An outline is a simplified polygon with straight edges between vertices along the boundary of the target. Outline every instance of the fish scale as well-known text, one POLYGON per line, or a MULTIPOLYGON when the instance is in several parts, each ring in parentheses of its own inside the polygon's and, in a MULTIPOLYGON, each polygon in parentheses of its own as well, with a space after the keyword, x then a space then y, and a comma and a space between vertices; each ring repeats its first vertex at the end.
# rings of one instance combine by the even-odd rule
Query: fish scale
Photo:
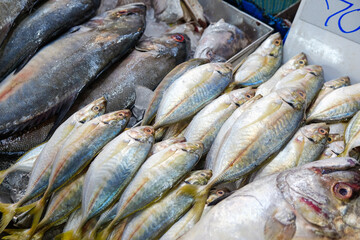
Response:
POLYGON ((154 131, 152 127, 144 126, 127 130, 109 143, 100 153, 95 159, 91 165, 86 175, 85 185, 83 194, 82 213, 82 220, 77 231, 81 231, 82 226, 90 219, 107 209, 113 202, 117 200, 123 190, 131 180, 133 176, 146 158, 151 148, 154 141, 154 131))
POLYGON ((0 134, 4 134, 16 132, 45 120, 63 107, 66 112, 82 89, 116 59, 125 54, 135 43, 140 37, 144 29, 144 22, 145 6, 140 4, 134 4, 121 7, 107 12, 104 16, 96 18, 80 26, 77 31, 70 32, 45 47, 40 51, 16 74, 10 74, 0 85, 0 134), (27 101, 19 101, 19 99, 27 99, 27 101), (127 12, 135 13, 129 16, 127 12), (7 108, 10 104, 13 108, 7 108))
MULTIPOLYGON (((177 143, 158 153, 151 156, 141 167, 131 182, 124 191, 119 201, 117 208, 117 214, 110 224, 107 227, 99 236, 101 238, 106 238, 117 224, 119 223, 119 221, 159 199, 169 190, 186 174, 195 166, 201 156, 203 147, 199 141, 194 143, 177 143)), ((102 226, 97 226, 94 231, 101 227, 102 226)))
POLYGON ((201 109, 206 104, 220 94, 230 82, 232 73, 231 67, 226 63, 208 63, 192 69, 179 78, 169 87, 161 101, 156 117, 154 127, 157 128, 174 123, 187 118, 191 116, 201 109))
MULTIPOLYGON (((248 173, 263 162, 273 153, 280 149, 283 144, 289 139, 302 121, 304 105, 305 99, 296 96, 298 90, 290 90, 286 89, 278 93, 280 94, 291 94, 285 98, 289 101, 294 101, 299 103, 298 109, 294 109, 280 97, 277 92, 261 99, 251 106, 233 126, 232 130, 224 141, 218 153, 213 171, 215 178, 210 181, 209 186, 226 181, 233 181, 248 173), (271 111, 267 114, 262 112, 256 116, 252 110, 259 111, 257 105, 267 101, 271 98, 273 102, 279 104, 275 111, 271 111), (265 129, 268 131, 261 131, 265 129)), ((271 103, 268 102, 270 107, 271 103)))

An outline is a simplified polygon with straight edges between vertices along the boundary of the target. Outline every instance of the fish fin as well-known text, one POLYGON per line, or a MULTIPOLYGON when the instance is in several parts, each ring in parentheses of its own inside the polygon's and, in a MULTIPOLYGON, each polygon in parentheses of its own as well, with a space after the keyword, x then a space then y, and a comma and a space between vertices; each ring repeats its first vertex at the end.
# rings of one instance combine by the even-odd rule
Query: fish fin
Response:
POLYGON ((59 111, 60 112, 56 119, 55 123, 54 124, 50 130, 44 141, 48 141, 54 133, 59 126, 61 125, 62 121, 75 101, 78 95, 78 93, 73 96, 67 101, 62 105, 59 111))
MULTIPOLYGON (((4 232, 11 235, 9 235, 2 238, 3 239, 14 240, 25 239, 29 239, 29 234, 28 236, 29 229, 5 229, 4 232)), ((34 239, 38 239, 40 238, 36 238, 34 239)), ((35 238, 30 238, 33 239, 35 238)))
POLYGON ((43 211, 45 207, 47 197, 46 191, 45 193, 41 199, 36 202, 32 203, 34 204, 33 208, 29 211, 29 214, 33 215, 33 222, 30 231, 31 234, 34 234, 34 232, 40 221, 40 219, 42 215, 43 211))
POLYGON ((17 204, 12 204, 0 203, 0 212, 2 215, 0 223, 0 233, 4 231, 4 230, 11 221, 13 217, 16 213, 17 204))
POLYGON ((289 220, 289 215, 285 217, 286 216, 281 216, 279 217, 279 213, 275 213, 272 217, 268 218, 265 224, 264 231, 264 235, 266 240, 278 239, 279 240, 289 240, 293 239, 293 237, 296 231, 295 219, 295 215, 291 214, 290 213, 290 218, 289 220))
POLYGON ((233 73, 235 74, 238 69, 243 65, 247 58, 246 56, 244 59, 242 59, 240 63, 233 69, 233 73))
POLYGON ((53 239, 56 240, 79 240, 82 238, 80 238, 76 236, 75 237, 74 230, 69 230, 69 231, 62 233, 58 235, 53 239))

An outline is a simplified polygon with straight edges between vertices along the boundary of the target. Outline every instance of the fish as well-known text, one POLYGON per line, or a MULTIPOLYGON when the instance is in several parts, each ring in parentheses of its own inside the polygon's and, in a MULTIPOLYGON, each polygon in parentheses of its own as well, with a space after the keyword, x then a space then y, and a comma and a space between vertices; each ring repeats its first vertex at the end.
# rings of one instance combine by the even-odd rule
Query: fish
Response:
POLYGON ((207 155, 206 154, 205 167, 207 169, 213 169, 214 163, 216 159, 217 154, 221 146, 223 141, 228 134, 232 127, 236 121, 249 106, 258 100, 262 98, 262 95, 257 95, 252 98, 236 109, 233 113, 224 123, 221 127, 213 142, 207 155))
POLYGON ((149 156, 150 156, 165 149, 171 145, 182 142, 184 142, 186 141, 185 137, 179 137, 177 138, 170 138, 166 140, 164 140, 153 145, 153 146, 149 154, 149 156))
MULTIPOLYGON (((201 142, 186 142, 184 143, 177 143, 149 157, 141 167, 130 183, 123 192, 116 209, 117 213, 115 217, 99 235, 100 239, 106 239, 116 225, 123 219, 152 203, 158 200, 172 188, 182 178, 193 168, 200 158, 202 153, 203 147, 201 142)), ((104 223, 99 221, 93 231, 98 230, 104 223)))
POLYGON ((211 176, 211 170, 199 170, 190 173, 190 177, 185 179, 179 186, 175 188, 160 200, 147 208, 134 214, 128 221, 123 231, 122 238, 123 240, 134 239, 158 239, 162 234, 162 232, 168 228, 188 210, 196 200, 196 195, 199 190, 199 186, 205 185, 211 176))
POLYGON ((232 68, 230 63, 209 63, 208 64, 204 64, 188 71, 174 82, 166 91, 160 103, 156 116, 154 127, 155 129, 172 124, 192 116, 202 109, 205 105, 218 96, 219 96, 232 80, 232 68))
POLYGON ((286 88, 292 88, 290 87, 301 89, 306 92, 307 100, 306 98, 307 107, 309 107, 323 85, 324 81, 323 72, 323 68, 318 65, 309 65, 302 68, 296 70, 289 74, 278 82, 276 84, 271 91, 275 91, 279 89, 286 88))
POLYGON ((249 173, 264 162, 269 157, 280 149, 292 136, 297 130, 304 118, 304 112, 306 101, 306 93, 301 90, 289 88, 285 88, 272 93, 258 100, 249 106, 233 125, 227 137, 223 140, 222 145, 219 149, 213 168, 213 177, 209 183, 208 188, 218 185, 225 182, 237 180, 249 173))
MULTIPOLYGON (((202 215, 200 215, 201 211, 199 211, 199 205, 195 203, 189 211, 178 220, 166 231, 164 235, 161 236, 160 240, 167 240, 178 239, 186 233, 198 222, 202 215)), ((229 193, 227 189, 225 190, 220 190, 220 189, 213 192, 211 190, 208 200, 212 199, 212 201, 216 201, 216 199, 220 199, 221 198, 229 193)), ((206 204, 204 211, 203 209, 203 214, 213 207, 206 204)))
POLYGON ((149 104, 149 106, 146 111, 142 120, 142 125, 145 125, 150 124, 154 117, 157 111, 164 94, 173 82, 178 78, 191 69, 209 62, 208 59, 199 58, 195 58, 187 61, 178 65, 172 70, 162 79, 160 83, 156 88, 154 92, 154 95, 152 99, 149 104))
POLYGON ((348 143, 349 143, 360 130, 360 111, 358 111, 351 119, 347 125, 345 131, 345 142, 348 143))
POLYGON ((204 149, 203 154, 208 152, 220 129, 224 123, 232 114, 236 109, 250 99, 255 95, 255 90, 250 87, 238 89, 222 95, 210 103, 198 113, 194 117, 190 123, 185 130, 184 135, 187 141, 191 142, 196 141, 200 141, 204 144, 204 149))
POLYGON ((344 151, 338 156, 350 156, 354 158, 359 159, 360 155, 359 156, 360 151, 359 146, 360 146, 359 139, 360 134, 359 121, 360 112, 359 110, 349 122, 346 128, 345 133, 345 146, 344 151))
POLYGON ((235 86, 240 87, 252 86, 256 87, 270 79, 275 73, 280 66, 282 61, 282 54, 283 48, 281 36, 279 33, 274 33, 267 38, 259 47, 242 62, 237 66, 235 67, 236 71, 234 73, 234 82, 228 87, 232 90, 235 86))
POLYGON ((9 32, 15 21, 16 20, 22 15, 26 13, 33 8, 38 1, 39 3, 39 0, 20 0, 16 1, 10 0, 4 0, 0 2, 0 47, 7 36, 9 32))
POLYGON ((332 158, 338 157, 340 154, 344 152, 345 148, 345 144, 343 140, 339 140, 341 141, 334 141, 328 144, 323 152, 318 159, 320 160, 332 158))
POLYGON ((82 23, 91 18, 95 14, 96 10, 100 3, 100 0, 84 0, 80 1, 72 0, 65 0, 61 1, 55 0, 49 0, 39 7, 39 8, 24 19, 16 26, 2 46, 0 52, 0 66, 2 66, 0 70, 0 79, 4 79, 9 74, 15 70, 19 71, 26 63, 37 51, 40 48, 53 39, 54 39, 67 30, 82 23))
POLYGON ((82 216, 82 212, 81 207, 72 212, 72 213, 69 217, 64 227, 63 231, 64 233, 72 230, 76 230, 79 226, 81 222, 82 216))
POLYGON ((308 109, 307 111, 307 115, 309 115, 313 112, 315 108, 325 96, 336 89, 350 85, 350 81, 349 77, 345 76, 346 77, 341 77, 324 83, 324 84, 317 96, 315 101, 313 103, 308 109))
POLYGON ((358 94, 360 90, 360 83, 352 85, 343 87, 335 90, 324 96, 324 98, 320 101, 311 114, 307 116, 307 122, 325 122, 329 123, 334 122, 344 121, 350 118, 357 113, 360 109, 360 95, 358 94))
POLYGON ((34 215, 33 226, 36 226, 46 203, 46 201, 50 194, 69 182, 88 166, 94 157, 104 146, 121 132, 124 130, 130 118, 131 114, 130 110, 126 109, 108 113, 87 122, 75 130, 64 142, 61 148, 56 155, 51 168, 51 173, 49 178, 47 187, 41 199, 37 202, 36 206, 33 210, 34 215))
POLYGON ((230 196, 216 205, 186 234, 181 239, 245 239, 249 240, 268 239, 347 239, 348 233, 352 233, 357 237, 359 233, 359 218, 358 211, 360 183, 359 164, 356 160, 348 157, 315 161, 296 168, 290 169, 255 181, 236 191, 230 196))
MULTIPOLYGON (((71 183, 55 192, 52 196, 43 219, 39 223, 34 231, 28 230, 21 231, 19 232, 15 230, 14 232, 7 230, 7 233, 13 233, 13 235, 19 239, 31 239, 33 238, 38 239, 42 239, 44 233, 59 222, 69 217, 71 213, 78 209, 81 204, 81 195, 83 187, 85 176, 83 175, 76 179, 71 183)), ((7 236, 7 238, 11 238, 12 236, 7 236)))
POLYGON ((51 167, 55 160, 58 152, 68 137, 78 128, 82 125, 101 115, 105 112, 106 102, 105 98, 101 98, 96 100, 74 114, 63 123, 60 125, 46 144, 36 159, 31 171, 28 185, 24 196, 16 203, 12 205, 4 205, 0 204, 0 210, 3 215, 0 226, 0 233, 11 220, 12 217, 15 213, 17 208, 21 206, 25 203, 41 194, 46 190, 51 172, 51 167))
POLYGON ((78 232, 81 236, 82 227, 91 219, 99 215, 110 206, 114 202, 119 198, 122 192, 145 160, 154 142, 154 129, 150 126, 143 126, 130 129, 122 133, 107 144, 91 164, 86 174, 81 206, 82 212, 82 218, 78 228, 78 232))
POLYGON ((133 51, 123 60, 118 64, 114 66, 96 81, 89 85, 79 97, 75 103, 72 112, 91 101, 101 96, 105 96, 108 102, 108 111, 115 111, 119 109, 129 108, 134 104, 136 95, 135 88, 137 85, 146 87, 151 90, 155 89, 163 78, 178 64, 186 60, 187 54, 187 50, 190 44, 187 35, 177 34, 163 35, 160 37, 151 37, 141 40, 133 51))
POLYGON ((10 74, 5 80, 0 83, 0 135, 13 133, 41 122, 58 112, 60 113, 57 122, 61 120, 79 93, 89 82, 97 77, 111 63, 120 58, 132 48, 140 37, 144 29, 145 9, 144 4, 134 4, 117 8, 107 12, 101 17, 97 17, 78 27, 76 31, 72 31, 43 48, 16 74, 10 74))
POLYGON ((270 79, 263 83, 258 87, 256 91, 256 95, 262 94, 260 95, 265 96, 269 94, 273 88, 275 84, 279 82, 280 80, 288 75, 294 71, 303 67, 307 65, 307 58, 305 54, 303 53, 299 53, 290 59, 280 67, 270 79))
POLYGON ((34 148, 20 157, 11 167, 5 170, 0 171, 0 184, 1 184, 7 175, 12 172, 19 171, 31 172, 35 162, 38 157, 43 149, 44 149, 46 142, 45 142, 34 148))
POLYGON ((162 140, 166 140, 172 138, 184 137, 184 134, 185 130, 188 126, 192 119, 191 117, 186 119, 185 119, 173 124, 168 127, 167 128, 162 140))
POLYGON ((235 25, 228 23, 223 19, 222 19, 208 26, 203 33, 199 41, 196 49, 194 54, 194 58, 206 58, 213 62, 224 62, 240 51, 242 49, 246 47, 250 42, 245 33, 235 25))
POLYGON ((280 152, 275 156, 269 160, 269 163, 262 167, 251 177, 253 182, 263 177, 292 168, 303 165, 318 159, 321 154, 325 148, 328 139, 329 127, 324 123, 317 123, 315 124, 306 125, 298 130, 292 138, 280 152))
POLYGON ((181 0, 155 0, 151 2, 155 12, 155 16, 157 20, 167 23, 174 23, 180 20, 184 15, 183 10, 181 4, 181 0))

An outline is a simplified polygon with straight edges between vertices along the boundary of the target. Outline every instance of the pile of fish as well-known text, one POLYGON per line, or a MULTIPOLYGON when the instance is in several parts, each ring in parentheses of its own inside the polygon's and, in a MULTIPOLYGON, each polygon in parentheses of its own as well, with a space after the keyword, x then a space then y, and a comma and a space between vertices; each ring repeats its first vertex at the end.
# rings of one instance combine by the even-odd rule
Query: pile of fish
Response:
POLYGON ((283 42, 279 33, 272 34, 236 67, 226 61, 250 43, 245 32, 223 20, 207 25, 201 6, 197 1, 151 1, 157 19, 167 23, 192 22, 197 29, 205 28, 195 50, 191 51, 193 41, 183 32, 169 33, 158 36, 143 36, 146 26, 146 4, 133 3, 105 11, 102 15, 91 18, 96 12, 107 8, 106 1, 62 1, 18 1, 22 6, 6 1, 2 3, 17 8, 6 13, 20 15, 0 23, 0 66, 0 128, 2 152, 20 152, 28 150, 15 164, 0 173, 0 182, 4 182, 15 172, 29 172, 29 180, 25 193, 15 203, 0 203, 0 231, 3 239, 276 239, 358 239, 360 232, 360 164, 360 84, 351 85, 348 76, 324 82, 322 66, 308 65, 305 53, 300 53, 282 65, 283 42), (144 97, 136 94, 139 86, 155 90, 145 111, 127 110, 144 97), (61 232, 54 234, 54 228, 59 228, 61 232))

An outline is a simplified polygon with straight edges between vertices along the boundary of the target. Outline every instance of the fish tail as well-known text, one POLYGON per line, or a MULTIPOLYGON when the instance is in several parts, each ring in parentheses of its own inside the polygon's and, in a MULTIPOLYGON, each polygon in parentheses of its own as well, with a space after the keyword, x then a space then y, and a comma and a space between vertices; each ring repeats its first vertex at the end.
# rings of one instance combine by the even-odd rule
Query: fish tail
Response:
POLYGON ((34 203, 35 205, 35 206, 30 212, 31 215, 33 215, 33 220, 30 233, 34 233, 40 221, 40 219, 42 215, 45 205, 46 201, 46 192, 43 197, 38 201, 34 203))
POLYGON ((16 202, 15 204, 12 204, 0 203, 0 212, 2 215, 0 223, 0 233, 3 232, 7 225, 9 224, 16 213, 17 206, 16 202))
POLYGON ((96 240, 106 240, 110 234, 111 233, 111 229, 114 228, 110 225, 102 231, 98 233, 95 239, 96 240))
POLYGON ((58 240, 79 240, 83 239, 81 237, 76 235, 74 231, 75 230, 70 230, 68 231, 58 235, 53 239, 58 240))
POLYGON ((8 235, 3 237, 2 239, 12 240, 16 240, 23 239, 21 240, 30 239, 28 235, 28 229, 5 229, 4 232, 8 234, 10 235, 8 235))

